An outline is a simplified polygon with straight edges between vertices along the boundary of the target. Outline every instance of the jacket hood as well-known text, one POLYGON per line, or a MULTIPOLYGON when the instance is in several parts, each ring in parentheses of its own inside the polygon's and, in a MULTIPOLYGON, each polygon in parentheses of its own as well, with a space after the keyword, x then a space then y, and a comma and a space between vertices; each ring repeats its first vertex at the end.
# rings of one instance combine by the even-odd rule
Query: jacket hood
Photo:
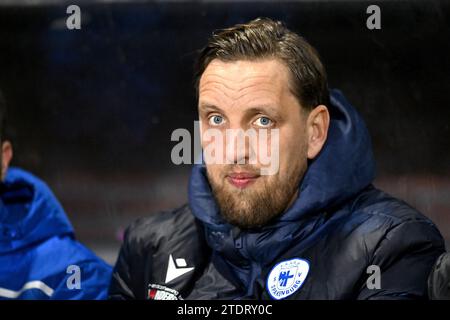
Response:
POLYGON ((0 253, 10 252, 27 246, 34 243, 40 242, 51 237, 66 235, 73 237, 73 229, 61 205, 45 183, 33 175, 25 171, 18 168, 10 167, 4 180, 0 185, 0 253))
MULTIPOLYGON (((341 204, 353 197, 372 182, 375 176, 375 163, 372 151, 370 136, 364 122, 360 116, 339 90, 331 90, 329 110, 331 119, 326 142, 318 156, 310 162, 307 170, 299 186, 300 191, 298 197, 292 206, 281 216, 275 221, 274 226, 298 220, 310 214, 316 213, 341 204)), ((195 216, 210 228, 217 230, 226 230, 232 228, 221 217, 206 176, 206 167, 202 164, 193 167, 189 184, 189 200, 192 211, 195 216)))

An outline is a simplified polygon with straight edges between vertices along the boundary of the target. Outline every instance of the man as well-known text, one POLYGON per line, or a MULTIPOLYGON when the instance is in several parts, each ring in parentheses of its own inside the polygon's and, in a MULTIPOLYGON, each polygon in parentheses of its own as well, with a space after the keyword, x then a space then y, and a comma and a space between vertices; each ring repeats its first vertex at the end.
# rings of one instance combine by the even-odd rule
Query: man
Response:
POLYGON ((52 299, 103 299, 107 297, 107 290, 111 276, 112 268, 104 262, 88 249, 75 240, 73 229, 63 209, 46 184, 31 174, 18 168, 9 167, 13 154, 12 144, 5 139, 4 131, 5 125, 5 104, 0 93, 0 137, 1 151, 0 156, 1 164, 0 203, 0 299, 39 299, 43 300, 52 299))
MULTIPOLYGON (((328 92, 325 71, 315 50, 303 39, 279 23, 268 19, 259 19, 215 32, 200 55, 197 68, 198 105, 204 155, 212 142, 204 136, 214 132, 258 130, 268 132, 266 143, 271 144, 276 132, 278 137, 278 171, 262 175, 262 161, 251 162, 256 149, 246 142, 244 150, 228 140, 223 147, 231 156, 232 162, 210 162, 214 152, 210 152, 203 165, 194 165, 189 187, 189 204, 177 209, 139 219, 128 228, 115 268, 109 294, 111 299, 412 299, 427 298, 427 277, 433 264, 444 249, 443 239, 433 223, 407 204, 384 193, 372 185, 375 168, 369 135, 361 118, 339 91, 328 92)), ((216 146, 217 153, 223 150, 216 146)))

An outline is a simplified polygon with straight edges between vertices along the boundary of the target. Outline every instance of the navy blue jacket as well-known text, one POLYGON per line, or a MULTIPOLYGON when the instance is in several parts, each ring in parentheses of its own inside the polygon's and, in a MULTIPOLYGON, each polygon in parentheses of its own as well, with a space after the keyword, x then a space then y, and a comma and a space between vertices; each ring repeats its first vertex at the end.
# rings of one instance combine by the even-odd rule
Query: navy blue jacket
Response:
POLYGON ((73 229, 63 209, 46 184, 31 174, 18 168, 9 168, 4 182, 0 184, 0 299, 104 299, 107 295, 107 290, 111 277, 112 268, 84 246, 75 240, 73 229))
POLYGON ((368 299, 427 299, 427 278, 435 261, 445 248, 442 237, 432 222, 405 202, 394 198, 374 187, 375 167, 369 134, 363 120, 339 91, 332 91, 330 108, 331 120, 327 141, 319 155, 311 162, 299 187, 299 196, 291 207, 273 223, 255 230, 241 230, 226 223, 221 216, 211 191, 203 164, 194 166, 189 187, 189 204, 169 212, 150 215, 135 222, 128 229, 114 272, 109 294, 111 299, 368 299))

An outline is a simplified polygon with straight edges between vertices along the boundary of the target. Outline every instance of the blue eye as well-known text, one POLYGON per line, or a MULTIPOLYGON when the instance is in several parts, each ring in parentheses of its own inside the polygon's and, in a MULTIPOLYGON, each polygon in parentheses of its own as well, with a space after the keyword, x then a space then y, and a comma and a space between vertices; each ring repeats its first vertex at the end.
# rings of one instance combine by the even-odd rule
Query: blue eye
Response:
POLYGON ((266 127, 271 125, 272 123, 272 122, 269 118, 265 117, 262 117, 258 118, 255 122, 256 125, 266 127))
POLYGON ((210 125, 211 124, 212 125, 220 125, 223 121, 223 117, 221 116, 215 115, 209 118, 210 125))

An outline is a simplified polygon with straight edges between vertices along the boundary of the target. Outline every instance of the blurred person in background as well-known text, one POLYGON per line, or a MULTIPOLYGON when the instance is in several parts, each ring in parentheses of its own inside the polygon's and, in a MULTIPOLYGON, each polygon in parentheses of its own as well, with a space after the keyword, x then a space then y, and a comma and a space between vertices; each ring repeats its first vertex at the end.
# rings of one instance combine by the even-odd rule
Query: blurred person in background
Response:
POLYGON ((75 239, 74 231, 61 205, 45 183, 33 175, 21 169, 9 166, 13 156, 13 148, 11 142, 5 138, 6 107, 5 102, 0 92, 0 140, 1 150, 0 217, 0 299, 104 299, 107 295, 107 290, 111 275, 111 267, 75 239))

